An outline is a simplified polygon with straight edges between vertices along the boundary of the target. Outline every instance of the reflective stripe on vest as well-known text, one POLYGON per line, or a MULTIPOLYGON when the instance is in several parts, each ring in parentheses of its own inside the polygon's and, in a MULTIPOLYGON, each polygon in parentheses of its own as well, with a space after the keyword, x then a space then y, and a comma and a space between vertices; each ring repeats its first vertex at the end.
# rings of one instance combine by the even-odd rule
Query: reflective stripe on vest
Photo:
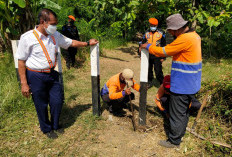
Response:
POLYGON ((200 89, 201 85, 201 80, 202 66, 202 62, 194 63, 190 63, 175 61, 172 62, 171 77, 171 89, 170 87, 171 92, 173 92, 179 94, 193 94, 197 93, 200 89))
POLYGON ((159 46, 161 38, 162 38, 162 34, 156 31, 154 34, 152 32, 148 32, 145 34, 145 38, 146 38, 148 43, 152 44, 156 44, 154 45, 159 46))

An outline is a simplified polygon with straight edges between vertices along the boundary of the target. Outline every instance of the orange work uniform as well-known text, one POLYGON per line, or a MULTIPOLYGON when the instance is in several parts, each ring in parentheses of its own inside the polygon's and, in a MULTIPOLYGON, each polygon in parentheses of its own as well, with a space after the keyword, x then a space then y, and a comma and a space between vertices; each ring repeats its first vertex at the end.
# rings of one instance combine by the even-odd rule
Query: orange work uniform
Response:
MULTIPOLYGON (((126 85, 127 84, 124 84, 120 83, 120 77, 119 79, 120 73, 119 73, 115 75, 110 78, 105 84, 101 91, 101 95, 104 95, 109 94, 109 98, 112 100, 117 99, 119 99, 125 96, 125 92, 124 89, 126 85)), ((132 88, 136 90, 137 91, 139 91, 140 87, 140 85, 135 83, 134 79, 133 82, 132 88)))

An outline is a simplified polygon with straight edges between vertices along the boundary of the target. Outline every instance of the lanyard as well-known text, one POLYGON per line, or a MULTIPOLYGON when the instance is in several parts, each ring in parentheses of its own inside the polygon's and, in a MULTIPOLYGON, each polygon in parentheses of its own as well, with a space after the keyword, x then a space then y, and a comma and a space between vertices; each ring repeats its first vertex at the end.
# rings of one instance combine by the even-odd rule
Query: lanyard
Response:
MULTIPOLYGON (((46 48, 43 43, 42 40, 39 39, 39 37, 38 33, 34 30, 33 29, 33 33, 37 39, 42 48, 43 51, 47 59, 48 63, 50 67, 50 69, 54 68, 56 65, 56 54, 55 57, 55 63, 53 67, 52 61, 53 60, 51 60, 46 48)), ((55 39, 54 36, 51 36, 52 39, 54 44, 56 45, 55 39)))

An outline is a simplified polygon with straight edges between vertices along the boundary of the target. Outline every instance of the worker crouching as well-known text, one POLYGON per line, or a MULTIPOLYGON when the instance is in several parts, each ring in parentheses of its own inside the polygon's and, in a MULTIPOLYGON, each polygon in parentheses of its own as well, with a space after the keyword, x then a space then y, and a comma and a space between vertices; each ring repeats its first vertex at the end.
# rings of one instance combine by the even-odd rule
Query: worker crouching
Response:
POLYGON ((104 86, 101 90, 101 96, 104 102, 107 103, 108 107, 110 113, 121 116, 125 113, 123 110, 123 108, 127 108, 126 102, 127 104, 130 100, 129 96, 130 96, 132 101, 133 99, 134 101, 135 97, 133 92, 131 92, 131 87, 137 91, 139 91, 140 87, 140 85, 135 83, 134 78, 133 80, 134 74, 134 72, 130 69, 124 69, 122 72, 117 74, 113 76, 106 82, 104 86))
MULTIPOLYGON (((163 82, 159 88, 157 93, 155 99, 154 98, 155 103, 159 109, 161 111, 165 114, 167 118, 169 118, 169 114, 168 113, 169 109, 170 97, 171 92, 170 91, 170 75, 166 75, 164 78, 163 82)), ((201 103, 193 96, 191 101, 189 105, 189 109, 188 112, 194 113, 194 112, 199 110, 201 106, 201 103)))

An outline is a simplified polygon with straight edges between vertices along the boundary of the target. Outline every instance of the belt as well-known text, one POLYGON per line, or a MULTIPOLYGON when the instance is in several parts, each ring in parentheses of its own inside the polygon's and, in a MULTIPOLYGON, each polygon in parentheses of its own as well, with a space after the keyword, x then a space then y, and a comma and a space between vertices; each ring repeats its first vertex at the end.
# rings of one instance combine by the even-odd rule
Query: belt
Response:
POLYGON ((36 69, 38 70, 31 69, 27 67, 28 70, 30 71, 37 72, 46 73, 50 73, 54 71, 54 67, 50 69, 51 68, 47 69, 42 69, 40 70, 36 69))

